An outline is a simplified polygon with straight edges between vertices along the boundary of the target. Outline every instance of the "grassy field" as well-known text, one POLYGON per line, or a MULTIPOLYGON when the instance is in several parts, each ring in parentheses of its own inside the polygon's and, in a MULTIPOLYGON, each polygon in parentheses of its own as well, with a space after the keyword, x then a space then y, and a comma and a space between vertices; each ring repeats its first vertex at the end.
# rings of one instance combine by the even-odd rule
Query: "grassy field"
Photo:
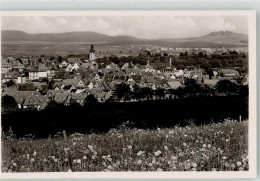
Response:
POLYGON ((224 123, 206 125, 204 126, 193 126, 179 127, 151 130, 131 129, 124 125, 117 129, 112 130, 105 134, 92 134, 84 135, 76 133, 67 137, 66 140, 58 133, 56 138, 44 139, 32 139, 30 138, 18 139, 3 137, 2 144, 2 172, 68 172, 97 171, 241 171, 249 169, 248 162, 248 121, 238 122, 226 120, 224 123))

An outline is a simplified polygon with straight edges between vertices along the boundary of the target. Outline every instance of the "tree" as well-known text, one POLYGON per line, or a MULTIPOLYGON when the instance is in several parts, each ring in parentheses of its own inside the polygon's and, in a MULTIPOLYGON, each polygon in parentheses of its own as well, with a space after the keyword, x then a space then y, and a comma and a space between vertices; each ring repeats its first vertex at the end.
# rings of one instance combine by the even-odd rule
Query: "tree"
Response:
POLYGON ((45 109, 48 110, 59 109, 65 107, 65 105, 61 103, 58 103, 54 101, 50 101, 46 107, 45 109))
POLYGON ((58 58, 58 62, 61 63, 62 63, 62 59, 63 59, 60 55, 58 58))
POLYGON ((14 98, 10 96, 6 95, 4 96, 3 96, 1 100, 2 112, 14 111, 18 109, 18 105, 14 98))
POLYGON ((143 97, 148 101, 153 97, 153 93, 152 89, 148 87, 143 87, 145 88, 141 88, 140 92, 142 98, 143 97))
POLYGON ((165 90, 161 88, 159 88, 154 91, 154 95, 159 99, 163 99, 165 96, 165 90))
POLYGON ((84 106, 88 104, 91 104, 99 102, 98 101, 96 97, 93 95, 91 94, 87 96, 84 101, 84 106))
POLYGON ((201 90, 201 85, 197 83, 198 82, 194 79, 186 79, 184 83, 184 87, 185 86, 183 90, 184 93, 188 96, 192 96, 199 95, 199 94, 201 90))
POLYGON ((118 100, 122 100, 126 101, 130 99, 131 95, 131 93, 129 85, 123 83, 119 85, 116 87, 115 93, 114 91, 114 95, 118 100))
POLYGON ((141 97, 142 99, 141 91, 140 93, 141 89, 140 86, 138 84, 134 84, 132 94, 131 98, 132 97, 134 99, 136 99, 140 101, 141 97))
POLYGON ((223 80, 219 80, 216 85, 215 87, 218 92, 219 93, 227 95, 234 94, 236 94, 238 91, 238 85, 236 83, 229 81, 231 80, 225 79, 223 80))

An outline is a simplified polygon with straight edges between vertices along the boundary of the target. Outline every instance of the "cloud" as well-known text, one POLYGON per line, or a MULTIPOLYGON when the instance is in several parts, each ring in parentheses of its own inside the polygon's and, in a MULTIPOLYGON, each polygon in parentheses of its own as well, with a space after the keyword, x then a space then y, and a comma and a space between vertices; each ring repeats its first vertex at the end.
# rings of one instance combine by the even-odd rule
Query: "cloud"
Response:
POLYGON ((163 17, 159 16, 155 17, 149 17, 145 16, 141 17, 128 16, 94 17, 92 16, 88 17, 82 16, 60 17, 42 17, 2 17, 2 29, 7 30, 19 30, 31 33, 53 33, 77 31, 92 31, 109 35, 117 36, 118 35, 125 35, 134 36, 140 38, 154 39, 159 38, 178 38, 202 36, 214 31, 227 30, 247 34, 248 32, 247 17, 243 16, 239 17, 235 16, 206 16, 184 17, 169 16, 163 17))

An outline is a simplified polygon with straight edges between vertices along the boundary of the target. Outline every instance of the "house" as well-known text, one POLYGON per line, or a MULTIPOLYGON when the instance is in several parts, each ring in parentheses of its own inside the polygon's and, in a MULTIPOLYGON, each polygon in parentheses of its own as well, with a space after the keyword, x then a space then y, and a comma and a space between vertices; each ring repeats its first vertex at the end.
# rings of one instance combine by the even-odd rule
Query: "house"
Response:
POLYGON ((185 72, 181 69, 180 70, 176 70, 174 73, 174 76, 178 78, 181 77, 183 77, 184 73, 185 72))
POLYGON ((182 84, 178 81, 171 81, 167 82, 167 83, 165 88, 168 89, 179 89, 177 88, 182 87, 182 84))
POLYGON ((222 69, 221 72, 220 71, 222 77, 232 77, 240 75, 239 74, 237 70, 229 69, 222 69))
POLYGON ((71 101, 71 94, 67 92, 58 92, 60 93, 56 93, 54 96, 53 100, 57 103, 63 104, 65 105, 69 105, 71 101))
POLYGON ((2 73, 6 73, 12 71, 12 69, 11 65, 8 61, 7 59, 2 59, 1 63, 1 67, 2 73))
POLYGON ((23 103, 24 103, 26 98, 29 96, 33 96, 38 95, 36 96, 40 96, 42 95, 38 92, 34 91, 18 91, 14 96, 14 98, 18 105, 18 108, 21 108, 19 109, 23 108, 23 103))
POLYGON ((32 83, 34 86, 36 91, 38 91, 42 93, 42 94, 46 94, 48 89, 48 86, 46 82, 32 82, 32 83))
POLYGON ((61 62, 63 63, 59 64, 60 69, 61 68, 63 68, 67 67, 68 63, 64 60, 64 61, 61 62))
POLYGON ((72 64, 68 64, 65 70, 67 72, 71 72, 73 67, 72 64))
POLYGON ((14 61, 12 61, 11 66, 13 70, 15 69, 19 71, 20 72, 21 72, 25 69, 24 65, 20 62, 16 60, 14 61))
POLYGON ((71 71, 76 71, 80 68, 78 64, 76 63, 74 64, 73 65, 71 69, 71 71))
POLYGON ((14 97, 17 93, 17 87, 5 87, 7 88, 2 88, 2 96, 8 95, 9 96, 14 97))
POLYGON ((46 71, 41 71, 33 70, 29 72, 29 80, 37 80, 41 79, 48 78, 48 76, 46 71))
POLYGON ((63 82, 63 87, 60 88, 63 88, 65 86, 72 85, 76 88, 84 88, 85 86, 84 82, 82 81, 84 80, 78 79, 64 79, 63 82))
POLYGON ((50 101, 47 96, 37 95, 29 95, 31 96, 27 96, 25 99, 25 100, 23 104, 23 108, 26 109, 30 109, 37 108, 35 109, 40 110, 40 108, 43 109, 43 103, 46 107, 49 101, 50 103, 50 101))
POLYGON ((17 78, 22 76, 21 75, 19 72, 15 71, 11 72, 2 73, 1 80, 2 78, 2 83, 12 80, 17 81, 17 78))
POLYGON ((214 87, 217 83, 219 80, 220 79, 204 79, 206 80, 202 80, 205 81, 202 83, 211 87, 214 87))
POLYGON ((71 102, 75 102, 78 103, 83 106, 84 104, 85 98, 86 100, 87 94, 85 93, 74 93, 72 94, 71 95, 71 102))
POLYGON ((18 84, 18 91, 35 91, 35 88, 33 83, 21 83, 23 84, 18 84))
POLYGON ((82 63, 81 59, 78 57, 69 57, 68 56, 67 61, 69 64, 73 64, 77 63, 78 64, 82 63))

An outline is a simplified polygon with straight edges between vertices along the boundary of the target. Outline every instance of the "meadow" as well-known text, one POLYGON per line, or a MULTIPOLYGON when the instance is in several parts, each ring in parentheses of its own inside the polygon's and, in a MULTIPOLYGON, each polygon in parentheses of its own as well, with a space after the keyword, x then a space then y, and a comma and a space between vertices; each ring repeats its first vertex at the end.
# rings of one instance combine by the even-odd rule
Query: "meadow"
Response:
POLYGON ((144 129, 131 128, 131 124, 127 122, 121 125, 116 129, 111 129, 109 132, 101 134, 84 134, 76 133, 66 136, 61 133, 57 133, 54 138, 36 139, 29 137, 16 139, 11 134, 2 136, 2 172, 79 172, 88 171, 92 172, 97 171, 245 171, 249 169, 248 156, 248 121, 239 122, 227 119, 221 123, 214 123, 198 126, 191 124, 185 127, 176 126, 171 128, 144 129))

